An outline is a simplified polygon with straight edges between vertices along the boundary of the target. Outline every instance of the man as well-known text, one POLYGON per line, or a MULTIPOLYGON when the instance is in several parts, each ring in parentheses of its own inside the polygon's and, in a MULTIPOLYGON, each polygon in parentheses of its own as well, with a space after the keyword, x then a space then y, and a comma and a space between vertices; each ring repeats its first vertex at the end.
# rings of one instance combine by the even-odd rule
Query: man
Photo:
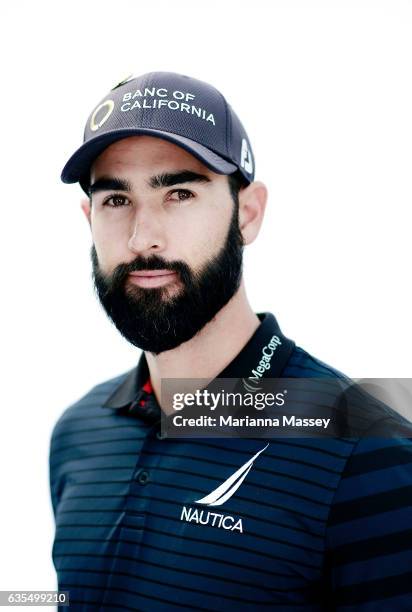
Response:
POLYGON ((255 313, 247 298, 242 272, 242 249, 256 238, 263 220, 267 197, 266 185, 254 179, 254 158, 249 139, 237 115, 219 91, 203 82, 177 73, 155 72, 121 82, 95 106, 87 122, 83 144, 69 160, 62 173, 63 182, 79 182, 89 199, 81 201, 93 238, 91 255, 96 292, 107 314, 126 339, 142 351, 136 368, 96 386, 64 412, 53 429, 50 453, 50 485, 57 530, 52 552, 60 589, 69 591, 71 608, 81 610, 312 610, 368 611, 411 610, 411 474, 412 446, 408 436, 397 436, 397 425, 407 423, 388 409, 377 409, 367 431, 384 422, 388 424, 385 437, 275 438, 262 439, 233 437, 177 439, 163 436, 158 420, 171 412, 160 396, 162 379, 193 379, 242 378, 249 386, 266 378, 317 378, 346 381, 345 376, 284 337, 272 312, 255 313))

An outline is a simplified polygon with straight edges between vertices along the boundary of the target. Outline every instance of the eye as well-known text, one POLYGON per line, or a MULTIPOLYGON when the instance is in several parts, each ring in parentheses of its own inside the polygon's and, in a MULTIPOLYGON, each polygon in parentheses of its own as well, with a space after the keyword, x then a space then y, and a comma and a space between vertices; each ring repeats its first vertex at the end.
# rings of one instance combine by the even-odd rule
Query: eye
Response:
POLYGON ((190 191, 186 189, 177 189, 170 192, 169 195, 174 197, 169 198, 173 200, 182 201, 187 200, 194 197, 194 194, 190 191))
POLYGON ((127 197, 120 194, 114 194, 104 200, 102 204, 103 206, 107 206, 115 208, 115 207, 119 207, 127 205, 126 202, 130 203, 129 199, 127 197))

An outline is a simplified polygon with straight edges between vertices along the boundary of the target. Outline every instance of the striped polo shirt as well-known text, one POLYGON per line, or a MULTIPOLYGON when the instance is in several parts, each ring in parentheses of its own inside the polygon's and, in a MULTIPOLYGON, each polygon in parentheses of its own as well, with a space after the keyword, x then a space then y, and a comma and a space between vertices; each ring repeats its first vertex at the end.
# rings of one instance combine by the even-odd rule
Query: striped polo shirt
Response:
MULTIPOLYGON (((143 352, 135 368, 96 386, 63 412, 53 429, 50 447, 50 488, 56 528, 52 551, 59 589, 69 591, 71 610, 139 610, 148 612, 194 610, 251 612, 258 610, 294 611, 385 612, 412 611, 412 435, 400 437, 395 433, 379 437, 317 439, 304 437, 260 439, 244 438, 162 438, 159 421, 160 409, 151 388, 147 363, 143 352), (248 472, 234 494, 223 496, 223 491, 244 471, 248 472), (200 505, 197 501, 219 495, 219 504, 200 505)), ((226 378, 249 377, 274 334, 282 339, 264 375, 270 377, 347 378, 340 372, 317 359, 284 336, 273 313, 258 313, 260 324, 249 341, 218 377, 226 378)), ((376 417, 389 423, 409 423, 395 413, 387 412, 376 417)))

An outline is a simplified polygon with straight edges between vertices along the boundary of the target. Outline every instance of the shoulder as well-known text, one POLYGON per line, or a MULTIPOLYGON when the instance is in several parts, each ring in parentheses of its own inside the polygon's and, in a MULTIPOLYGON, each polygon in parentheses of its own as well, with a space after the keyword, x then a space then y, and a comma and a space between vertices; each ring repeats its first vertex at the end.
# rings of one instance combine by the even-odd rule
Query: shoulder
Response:
POLYGON ((350 380, 347 376, 336 368, 326 363, 308 352, 296 344, 286 365, 282 375, 286 377, 330 377, 350 380))
POLYGON ((55 516, 59 501, 67 479, 65 468, 66 463, 75 460, 77 455, 72 453, 74 448, 81 457, 85 442, 81 441, 82 435, 85 431, 98 429, 103 419, 111 418, 102 406, 107 399, 129 374, 131 370, 122 374, 97 384, 91 388, 82 396, 65 409, 56 422, 52 430, 49 447, 49 476, 51 500, 55 516))
MULTIPOLYGON (((344 383, 336 398, 335 408, 344 418, 345 430, 355 431, 360 435, 343 437, 349 444, 337 475, 325 528, 325 574, 328 578, 324 596, 328 601, 328 609, 340 609, 347 606, 351 609, 385 611, 391 609, 407 610, 410 605, 410 569, 412 562, 411 508, 412 504, 412 423, 391 407, 390 397, 386 395, 385 402, 370 393, 373 387, 351 379, 341 372, 296 346, 282 375, 286 377, 313 378, 334 378, 344 383)), ((321 444, 330 445, 334 440, 325 440, 321 444)))
POLYGON ((72 425, 79 420, 83 420, 87 418, 94 418, 102 414, 102 406, 108 398, 130 373, 131 370, 128 371, 107 380, 99 383, 90 388, 86 393, 67 407, 62 413, 56 422, 52 430, 51 441, 52 447, 55 440, 63 433, 70 431, 72 425))
MULTIPOLYGON (((344 437, 363 438, 412 438, 412 424, 402 413, 402 407, 398 405, 398 397, 399 393, 397 389, 391 393, 386 379, 377 380, 371 379, 352 379, 336 368, 309 353, 299 346, 295 346, 287 363, 282 373, 282 377, 308 379, 307 384, 308 389, 317 389, 319 396, 333 398, 333 407, 340 419, 340 435, 344 437), (315 387, 313 379, 328 379, 324 384, 317 382, 315 387)), ((408 398, 408 408, 412 400, 411 393, 408 398)), ((359 441, 359 448, 363 447, 363 443, 359 441)))

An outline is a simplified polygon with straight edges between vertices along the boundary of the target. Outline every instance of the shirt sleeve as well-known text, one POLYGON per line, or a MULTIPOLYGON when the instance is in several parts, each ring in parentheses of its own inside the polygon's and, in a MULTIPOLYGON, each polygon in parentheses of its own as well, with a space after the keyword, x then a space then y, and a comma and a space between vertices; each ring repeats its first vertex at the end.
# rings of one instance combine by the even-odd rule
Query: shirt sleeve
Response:
POLYGON ((389 428, 385 428, 385 437, 364 437, 357 442, 343 472, 331 506, 326 531, 325 573, 327 577, 327 609, 342 612, 387 612, 391 610, 402 612, 412 611, 412 426, 408 437, 400 436, 395 427, 392 435, 388 434, 389 428))
POLYGON ((49 459, 48 463, 49 467, 49 478, 50 496, 53 513, 55 520, 56 518, 56 514, 59 497, 59 493, 58 476, 57 471, 55 468, 55 454, 56 446, 55 433, 54 429, 50 440, 49 453, 49 459))
POLYGON ((61 415, 54 426, 50 437, 48 462, 49 468, 49 478, 50 498, 55 520, 59 502, 64 484, 65 478, 61 473, 64 466, 61 459, 61 452, 64 447, 64 439, 70 429, 67 426, 67 416, 68 418, 73 410, 69 406, 61 415))

